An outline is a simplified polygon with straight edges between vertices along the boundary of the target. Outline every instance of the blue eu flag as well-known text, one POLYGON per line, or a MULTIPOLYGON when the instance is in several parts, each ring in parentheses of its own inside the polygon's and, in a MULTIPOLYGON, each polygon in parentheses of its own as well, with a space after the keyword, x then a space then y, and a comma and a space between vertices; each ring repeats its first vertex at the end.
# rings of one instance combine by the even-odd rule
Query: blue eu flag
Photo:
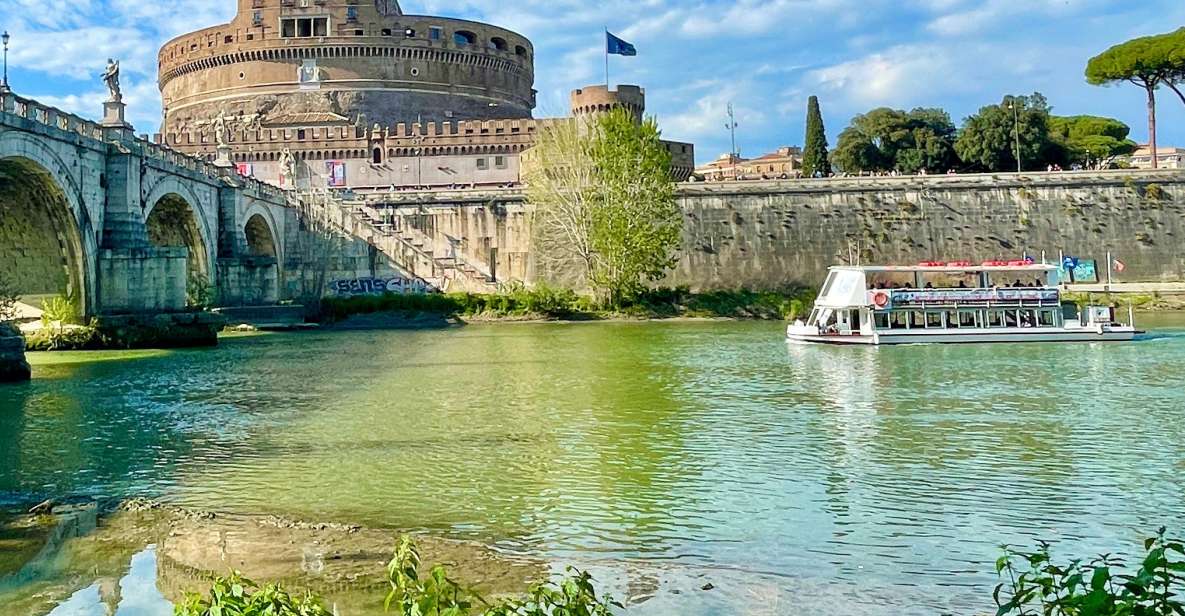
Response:
POLYGON ((625 41, 611 33, 607 32, 607 53, 612 55, 633 56, 637 56, 637 48, 632 44, 625 41))

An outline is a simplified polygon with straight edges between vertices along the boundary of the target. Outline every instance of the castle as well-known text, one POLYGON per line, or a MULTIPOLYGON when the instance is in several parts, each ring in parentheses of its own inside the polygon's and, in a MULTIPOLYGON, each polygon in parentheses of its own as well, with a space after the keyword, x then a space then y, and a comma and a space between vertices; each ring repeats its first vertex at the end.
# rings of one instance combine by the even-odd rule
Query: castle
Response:
MULTIPOLYGON (((521 153, 532 147, 541 124, 567 119, 534 119, 534 46, 525 37, 500 27, 465 20, 404 14, 397 0, 239 0, 237 16, 228 24, 211 27, 170 40, 159 52, 159 83, 164 107, 161 143, 186 153, 214 160, 221 148, 241 173, 288 188, 430 188, 510 185, 519 182, 521 153)), ((624 106, 640 116, 646 111, 643 88, 623 85, 614 90, 602 85, 582 88, 571 93, 572 117, 624 106)), ((686 179, 694 168, 694 147, 689 143, 665 142, 672 155, 675 179, 686 179)))

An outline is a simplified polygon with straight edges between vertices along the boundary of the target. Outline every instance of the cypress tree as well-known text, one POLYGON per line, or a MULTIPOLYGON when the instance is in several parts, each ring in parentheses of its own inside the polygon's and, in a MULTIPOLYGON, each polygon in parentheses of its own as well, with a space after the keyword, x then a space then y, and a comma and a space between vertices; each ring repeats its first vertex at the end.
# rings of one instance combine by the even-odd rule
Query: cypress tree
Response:
POLYGON ((810 96, 808 103, 805 143, 803 159, 803 172, 805 177, 814 177, 817 171, 824 176, 828 176, 832 173, 828 152, 828 145, 823 121, 817 96, 810 96))

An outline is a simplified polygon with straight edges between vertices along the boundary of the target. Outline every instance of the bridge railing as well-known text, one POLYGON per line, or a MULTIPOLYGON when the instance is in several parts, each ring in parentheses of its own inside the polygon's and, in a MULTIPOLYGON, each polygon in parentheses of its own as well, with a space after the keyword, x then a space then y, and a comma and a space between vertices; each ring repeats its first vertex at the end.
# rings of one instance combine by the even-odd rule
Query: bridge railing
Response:
MULTIPOLYGON (((109 127, 42 103, 8 92, 0 92, 0 114, 10 115, 59 130, 102 142, 110 141, 109 127)), ((134 136, 131 140, 115 139, 127 146, 136 147, 142 155, 170 166, 206 176, 211 179, 217 179, 225 176, 228 171, 205 160, 197 158, 142 137, 134 136)), ((243 186, 260 194, 275 198, 278 202, 287 203, 284 189, 251 178, 237 176, 236 180, 243 186)))
POLYGON ((0 112, 45 125, 60 130, 77 134, 89 138, 102 140, 104 136, 104 127, 100 124, 50 106, 42 104, 34 100, 21 97, 12 92, 0 92, 0 112))

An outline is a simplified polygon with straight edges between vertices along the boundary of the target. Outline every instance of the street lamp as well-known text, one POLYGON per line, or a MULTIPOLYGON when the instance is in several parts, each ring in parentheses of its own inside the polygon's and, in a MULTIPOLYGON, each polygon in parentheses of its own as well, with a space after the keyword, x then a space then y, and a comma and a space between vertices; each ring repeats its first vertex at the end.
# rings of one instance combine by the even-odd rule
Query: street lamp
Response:
POLYGON ((3 77, 1 82, 0 80, 0 93, 8 93, 10 89, 8 81, 8 51, 11 38, 10 34, 5 30, 0 38, 3 45, 3 77))
POLYGON ((1015 130, 1015 148, 1018 174, 1022 173, 1021 148, 1019 126, 1019 108, 1015 102, 1009 102, 1009 109, 1014 110, 1015 130))

